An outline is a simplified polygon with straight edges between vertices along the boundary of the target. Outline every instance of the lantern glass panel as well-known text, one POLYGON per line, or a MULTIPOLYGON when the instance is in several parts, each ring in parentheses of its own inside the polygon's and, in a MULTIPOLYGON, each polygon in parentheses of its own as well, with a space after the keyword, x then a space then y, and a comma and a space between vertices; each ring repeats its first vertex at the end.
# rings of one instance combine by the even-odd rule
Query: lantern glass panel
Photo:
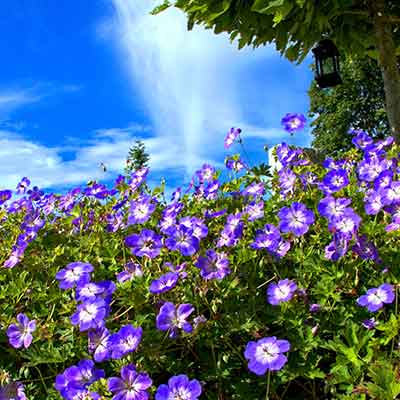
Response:
POLYGON ((332 57, 327 57, 323 62, 323 73, 326 74, 330 74, 335 72, 335 67, 334 58, 332 57))

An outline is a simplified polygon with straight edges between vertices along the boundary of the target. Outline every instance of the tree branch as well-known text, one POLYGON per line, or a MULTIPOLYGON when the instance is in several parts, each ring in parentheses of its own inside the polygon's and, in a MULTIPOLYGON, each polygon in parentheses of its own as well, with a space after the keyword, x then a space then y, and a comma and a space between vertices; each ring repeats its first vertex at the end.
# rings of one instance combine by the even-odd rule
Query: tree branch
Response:
MULTIPOLYGON (((370 17, 370 13, 368 11, 358 10, 353 10, 348 11, 345 11, 341 14, 344 15, 355 15, 367 17, 370 17)), ((396 24, 400 24, 400 17, 399 17, 392 15, 386 15, 384 16, 383 17, 383 21, 387 23, 396 24)))

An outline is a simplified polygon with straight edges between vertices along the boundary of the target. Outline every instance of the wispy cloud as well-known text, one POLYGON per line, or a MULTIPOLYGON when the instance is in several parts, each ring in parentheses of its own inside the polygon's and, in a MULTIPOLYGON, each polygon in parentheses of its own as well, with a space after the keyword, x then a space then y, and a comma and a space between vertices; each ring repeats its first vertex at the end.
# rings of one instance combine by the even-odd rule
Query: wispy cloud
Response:
POLYGON ((205 158, 221 159, 222 141, 226 131, 232 126, 250 127, 249 136, 263 137, 272 140, 271 133, 277 142, 285 134, 275 129, 283 111, 287 112, 295 103, 296 91, 307 76, 302 69, 298 76, 285 76, 285 71, 281 70, 279 78, 276 73, 279 66, 288 69, 288 63, 281 60, 279 55, 271 46, 255 49, 237 50, 236 44, 231 44, 225 34, 215 35, 210 31, 198 27, 189 33, 186 28, 186 18, 180 10, 170 9, 156 17, 148 14, 159 1, 148 0, 112 0, 116 9, 112 27, 102 22, 101 36, 111 36, 120 49, 126 70, 132 80, 132 91, 135 96, 140 92, 152 119, 155 135, 173 146, 177 146, 182 149, 181 158, 187 172, 192 172, 198 165, 198 160, 205 158), (290 89, 281 91, 279 87, 282 83, 290 89), (273 118, 276 125, 270 125, 273 118))

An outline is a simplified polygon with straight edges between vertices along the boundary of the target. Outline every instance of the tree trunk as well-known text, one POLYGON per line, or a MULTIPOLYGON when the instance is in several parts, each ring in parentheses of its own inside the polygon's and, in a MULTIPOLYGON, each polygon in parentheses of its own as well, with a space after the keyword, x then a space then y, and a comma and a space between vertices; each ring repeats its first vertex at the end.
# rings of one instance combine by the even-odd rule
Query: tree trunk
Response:
POLYGON ((396 49, 392 32, 392 24, 388 22, 388 18, 385 14, 385 0, 372 0, 370 3, 370 10, 373 21, 376 44, 379 56, 379 62, 383 77, 386 105, 386 110, 390 126, 396 143, 400 144, 400 72, 398 66, 396 54, 396 49))

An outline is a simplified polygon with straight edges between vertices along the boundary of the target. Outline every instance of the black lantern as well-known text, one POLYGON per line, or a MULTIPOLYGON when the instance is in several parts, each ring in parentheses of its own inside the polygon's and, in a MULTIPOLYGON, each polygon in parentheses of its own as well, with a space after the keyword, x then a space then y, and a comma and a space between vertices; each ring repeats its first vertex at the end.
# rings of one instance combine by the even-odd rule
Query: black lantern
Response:
POLYGON ((323 39, 311 50, 314 54, 316 62, 316 71, 315 78, 317 83, 320 88, 332 87, 342 83, 342 80, 339 73, 340 72, 339 61, 339 53, 337 48, 331 40, 327 39, 323 39))

